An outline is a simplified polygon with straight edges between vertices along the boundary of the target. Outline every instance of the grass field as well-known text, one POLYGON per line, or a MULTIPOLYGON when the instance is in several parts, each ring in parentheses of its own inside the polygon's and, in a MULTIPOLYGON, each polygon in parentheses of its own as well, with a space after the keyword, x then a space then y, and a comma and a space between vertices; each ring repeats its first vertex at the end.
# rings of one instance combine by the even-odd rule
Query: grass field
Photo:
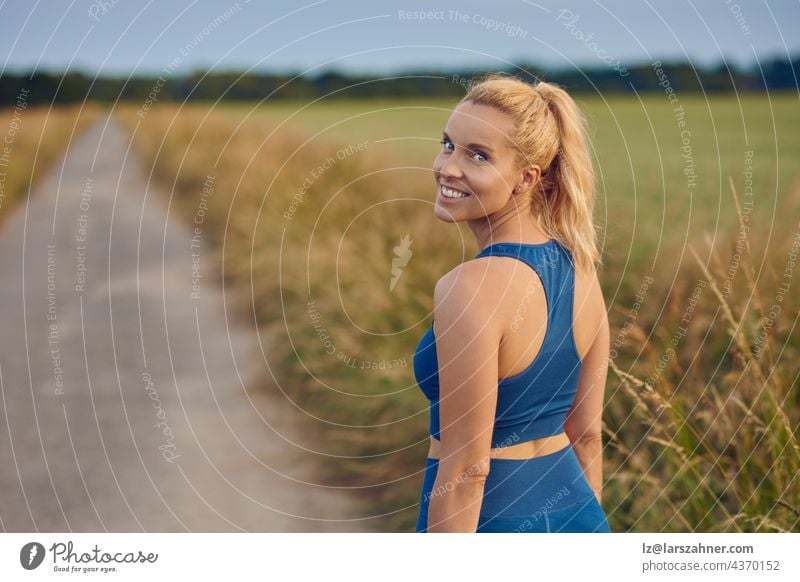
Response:
MULTIPOLYGON (((800 140, 797 96, 682 96, 672 105, 662 94, 639 98, 579 99, 590 121, 600 180, 597 221, 602 225, 605 266, 601 275, 612 328, 612 358, 605 414, 605 506, 613 531, 798 531, 800 520, 800 389, 798 385, 798 281, 792 280, 800 241, 800 140)), ((427 401, 415 385, 410 357, 431 316, 433 287, 439 277, 477 251, 468 229, 438 222, 432 214, 434 192, 431 165, 453 101, 424 100, 299 104, 156 105, 142 121, 131 107, 117 113, 136 132, 135 145, 170 194, 173 211, 192 221, 201 202, 208 205, 202 235, 213 247, 226 280, 241 293, 242 313, 257 316, 272 373, 314 433, 302 446, 318 451, 322 483, 355 488, 368 515, 382 515, 386 531, 413 531, 427 443, 427 401), (394 288, 390 288, 393 248, 408 235, 413 255, 394 288), (211 180, 214 196, 203 196, 203 184, 211 180)))

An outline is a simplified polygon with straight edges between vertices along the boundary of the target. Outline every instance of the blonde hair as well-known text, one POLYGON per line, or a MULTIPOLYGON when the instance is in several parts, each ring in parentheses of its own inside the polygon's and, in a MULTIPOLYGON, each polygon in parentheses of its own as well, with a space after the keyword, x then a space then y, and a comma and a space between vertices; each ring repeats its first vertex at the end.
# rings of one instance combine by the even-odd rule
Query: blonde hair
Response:
POLYGON ((538 217, 541 229, 571 251, 575 264, 592 270, 601 264, 593 215, 595 192, 595 176, 588 144, 585 118, 573 100, 565 90, 556 84, 541 82, 533 85, 504 73, 490 73, 471 86, 467 94, 460 102, 469 101, 475 104, 491 106, 513 118, 513 133, 508 137, 516 149, 516 163, 521 166, 536 164, 542 169, 542 175, 531 202, 531 208, 538 217))

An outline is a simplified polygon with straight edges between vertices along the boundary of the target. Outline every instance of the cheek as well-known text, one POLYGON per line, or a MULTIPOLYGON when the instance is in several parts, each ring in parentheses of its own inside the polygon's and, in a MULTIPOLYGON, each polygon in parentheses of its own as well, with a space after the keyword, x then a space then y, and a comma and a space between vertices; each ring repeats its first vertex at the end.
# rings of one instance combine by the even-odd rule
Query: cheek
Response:
POLYGON ((505 197, 506 191, 511 189, 506 187, 506 181, 495 170, 487 169, 483 171, 475 173, 473 178, 476 190, 480 192, 482 196, 488 199, 501 199, 505 197))

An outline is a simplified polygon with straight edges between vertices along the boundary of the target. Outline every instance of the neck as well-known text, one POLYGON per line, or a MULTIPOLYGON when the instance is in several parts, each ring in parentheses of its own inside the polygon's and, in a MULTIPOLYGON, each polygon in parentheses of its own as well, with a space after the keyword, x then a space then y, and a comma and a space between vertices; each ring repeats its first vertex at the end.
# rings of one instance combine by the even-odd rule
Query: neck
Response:
POLYGON ((540 227, 538 216, 534 215, 529 204, 512 204, 495 213, 479 219, 468 221, 468 225, 474 234, 478 248, 481 250, 491 244, 499 242, 515 242, 536 244, 545 242, 551 238, 540 227))

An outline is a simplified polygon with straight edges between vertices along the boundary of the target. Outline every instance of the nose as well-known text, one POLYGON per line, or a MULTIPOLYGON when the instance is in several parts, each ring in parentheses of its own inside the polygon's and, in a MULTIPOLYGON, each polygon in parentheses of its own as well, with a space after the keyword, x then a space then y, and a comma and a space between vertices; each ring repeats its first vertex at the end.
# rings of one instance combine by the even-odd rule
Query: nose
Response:
POLYGON ((463 177, 463 173, 457 163, 454 162, 453 157, 447 157, 442 165, 438 168, 437 173, 440 178, 451 178, 454 180, 458 180, 463 177))

